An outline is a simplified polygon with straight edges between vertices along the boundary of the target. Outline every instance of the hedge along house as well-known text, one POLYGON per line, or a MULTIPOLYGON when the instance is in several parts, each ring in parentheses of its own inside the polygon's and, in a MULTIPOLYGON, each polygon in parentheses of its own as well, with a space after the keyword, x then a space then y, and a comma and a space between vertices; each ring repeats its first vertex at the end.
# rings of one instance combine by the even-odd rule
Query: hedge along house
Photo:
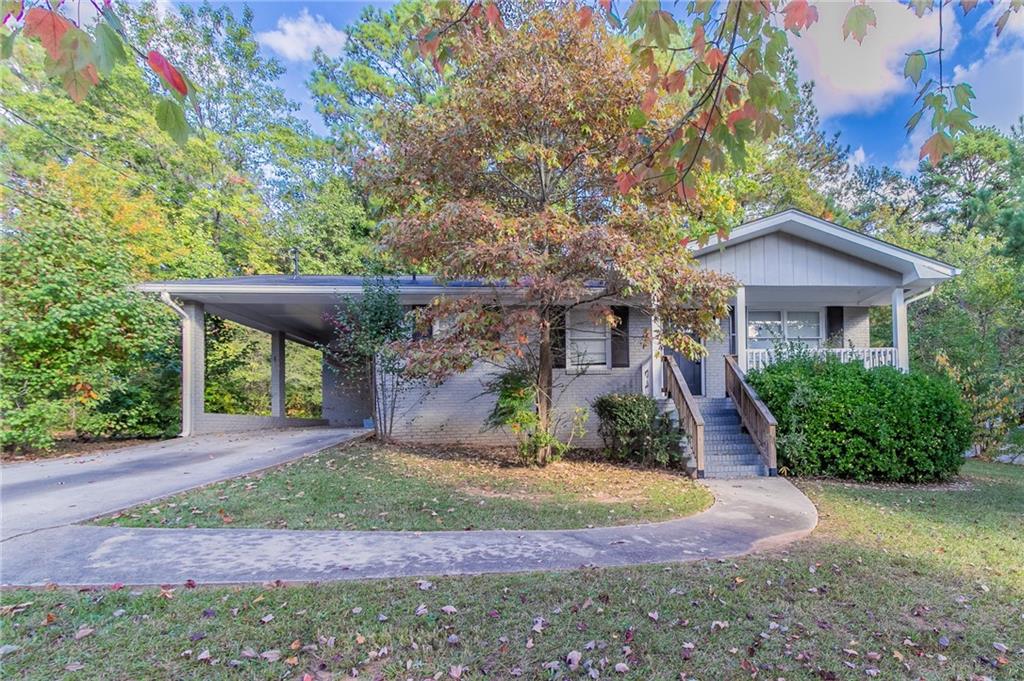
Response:
MULTIPOLYGON (((731 274, 740 282, 729 317, 722 320, 723 339, 709 339, 705 359, 693 361, 658 347, 658 324, 634 301, 622 301, 616 312, 624 322, 615 329, 595 324, 585 311, 574 311, 567 321, 556 370, 555 413, 566 429, 575 407, 588 407, 596 397, 609 392, 638 392, 663 400, 666 409, 674 411, 687 436, 696 474, 738 475, 775 473, 775 421, 744 380, 744 372, 773 360, 771 348, 782 340, 869 366, 909 367, 907 307, 959 272, 949 265, 791 209, 741 226, 726 239, 691 251, 701 267, 731 274), (869 309, 888 305, 892 311, 892 341, 884 347, 870 346, 869 309)), ((157 294, 181 316, 183 333, 182 435, 303 425, 360 425, 373 414, 368 385, 345 384, 330 367, 322 370, 323 408, 322 419, 291 419, 285 414, 284 343, 327 344, 330 332, 325 319, 343 298, 362 295, 362 278, 341 276, 265 275, 219 279, 150 282, 138 288, 157 294), (208 313, 271 334, 271 416, 212 414, 204 411, 204 319, 208 313)), ((393 435, 398 439, 424 443, 509 444, 512 435, 483 427, 494 401, 482 387, 496 369, 482 363, 438 386, 405 392, 397 409, 393 435)), ((429 277, 390 277, 403 305, 427 305, 436 297, 490 292, 514 303, 515 291, 463 281, 442 286, 429 277)), ((596 423, 591 421, 581 445, 599 445, 596 423)))

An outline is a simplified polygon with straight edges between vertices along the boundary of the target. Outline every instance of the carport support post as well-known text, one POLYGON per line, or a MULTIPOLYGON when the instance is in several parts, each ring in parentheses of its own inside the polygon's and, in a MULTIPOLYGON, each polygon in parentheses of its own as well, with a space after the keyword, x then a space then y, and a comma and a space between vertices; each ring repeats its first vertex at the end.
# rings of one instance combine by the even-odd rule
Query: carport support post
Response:
POLYGON ((907 307, 903 287, 896 287, 892 293, 892 331, 893 345, 896 355, 896 365, 903 372, 909 371, 909 349, 908 328, 907 307))
POLYGON ((185 302, 183 308, 185 314, 182 320, 182 422, 181 437, 188 437, 194 435, 200 419, 204 411, 205 381, 205 316, 203 304, 194 302, 185 302))
POLYGON ((280 331, 272 331, 271 336, 271 378, 270 382, 271 404, 271 415, 275 417, 285 417, 285 392, 286 388, 285 379, 285 333, 280 331))

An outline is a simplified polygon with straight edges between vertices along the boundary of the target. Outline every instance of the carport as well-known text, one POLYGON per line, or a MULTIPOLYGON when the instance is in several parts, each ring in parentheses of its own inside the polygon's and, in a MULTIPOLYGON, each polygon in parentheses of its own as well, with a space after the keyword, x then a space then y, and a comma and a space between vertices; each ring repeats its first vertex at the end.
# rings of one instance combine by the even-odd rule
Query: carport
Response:
MULTIPOLYGON (((367 386, 343 385, 336 374, 325 366, 322 373, 323 409, 320 419, 289 418, 285 411, 285 343, 290 341, 314 348, 329 341, 330 331, 325 318, 342 299, 362 296, 363 278, 350 276, 278 275, 260 275, 215 279, 197 279, 150 282, 139 285, 138 290, 156 295, 177 313, 182 322, 182 437, 210 433, 313 425, 362 426, 364 418, 373 414, 367 386), (206 366, 205 322, 207 313, 268 334, 271 340, 270 390, 271 412, 270 416, 214 413, 206 412, 204 403, 206 366)), ((388 278, 401 291, 403 303, 424 305, 443 290, 429 278, 409 276, 388 278)))

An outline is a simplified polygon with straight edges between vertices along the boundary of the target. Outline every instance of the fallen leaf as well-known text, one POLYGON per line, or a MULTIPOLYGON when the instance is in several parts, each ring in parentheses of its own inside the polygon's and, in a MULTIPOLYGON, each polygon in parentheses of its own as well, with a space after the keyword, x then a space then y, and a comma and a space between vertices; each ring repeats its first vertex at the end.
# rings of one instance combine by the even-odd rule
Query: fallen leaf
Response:
POLYGON ((628 664, 621 662, 614 665, 614 671, 618 673, 627 673, 629 670, 628 664))
POLYGON ((74 636, 75 640, 80 640, 94 633, 95 629, 84 626, 83 624, 76 632, 74 636))
POLYGON ((85 664, 75 661, 77 662, 72 662, 64 666, 65 671, 72 672, 81 670, 85 668, 85 664))
POLYGON ((272 614, 268 614, 263 617, 262 617, 260 621, 264 624, 268 624, 270 622, 274 619, 274 615, 272 614))
POLYGON ((280 651, 276 649, 270 649, 272 650, 267 650, 261 653, 260 657, 270 662, 275 662, 279 660, 281 655, 280 651))
POLYGON ((442 612, 449 615, 453 615, 457 613, 457 609, 453 606, 449 605, 446 605, 441 608, 442 612))

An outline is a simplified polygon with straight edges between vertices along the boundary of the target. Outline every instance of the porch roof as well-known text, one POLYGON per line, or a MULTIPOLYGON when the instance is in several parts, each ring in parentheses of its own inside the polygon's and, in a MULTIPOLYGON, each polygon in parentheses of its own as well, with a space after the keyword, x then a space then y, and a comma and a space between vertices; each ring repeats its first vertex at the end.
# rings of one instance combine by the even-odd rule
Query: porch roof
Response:
POLYGON ((960 273, 959 269, 949 264, 816 217, 795 209, 789 209, 778 213, 746 223, 731 232, 726 240, 720 240, 714 237, 704 246, 695 248, 693 255, 698 258, 720 251, 775 233, 785 233, 871 264, 900 274, 904 288, 911 294, 925 290, 960 273))

